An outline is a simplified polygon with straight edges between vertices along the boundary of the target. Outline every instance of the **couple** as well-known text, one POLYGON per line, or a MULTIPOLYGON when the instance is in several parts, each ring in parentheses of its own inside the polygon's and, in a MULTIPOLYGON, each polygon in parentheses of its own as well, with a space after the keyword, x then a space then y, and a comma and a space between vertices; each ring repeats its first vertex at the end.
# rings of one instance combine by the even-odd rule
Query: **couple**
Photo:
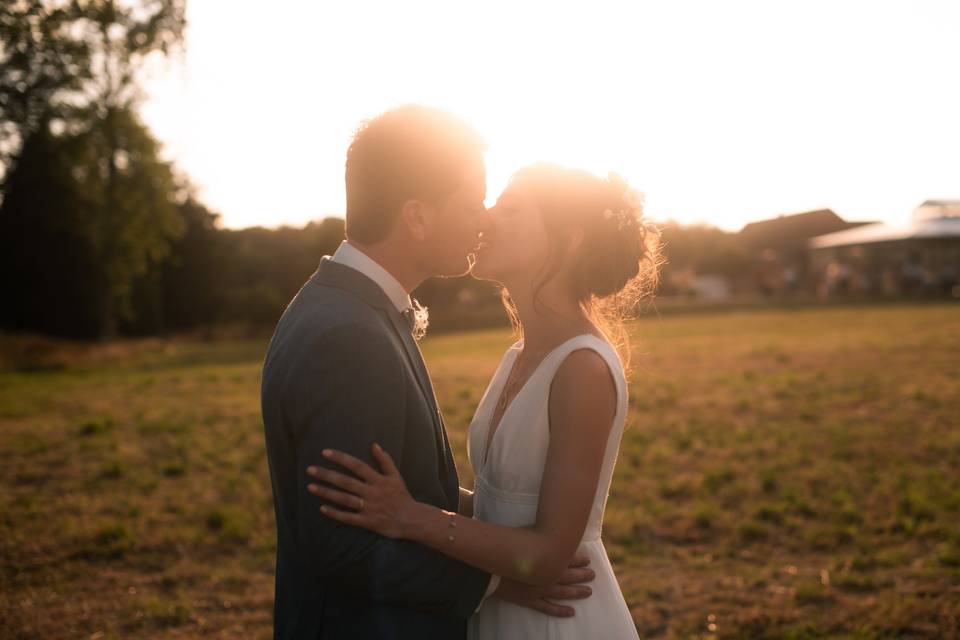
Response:
POLYGON ((600 539, 604 508, 628 406, 628 387, 617 347, 624 332, 615 308, 632 305, 656 278, 657 236, 641 219, 641 202, 622 182, 542 163, 518 170, 493 208, 487 211, 482 141, 468 125, 441 110, 412 105, 391 110, 365 123, 354 136, 346 158, 346 239, 294 297, 278 323, 262 368, 262 407, 278 534, 274 631, 275 638, 497 638, 637 638, 637 632, 600 539), (468 269, 474 277, 497 281, 505 288, 504 302, 523 338, 507 350, 475 413, 469 432, 468 455, 476 477, 474 491, 462 488, 429 376, 415 339, 425 330, 426 312, 408 294, 429 277, 463 275, 468 269))

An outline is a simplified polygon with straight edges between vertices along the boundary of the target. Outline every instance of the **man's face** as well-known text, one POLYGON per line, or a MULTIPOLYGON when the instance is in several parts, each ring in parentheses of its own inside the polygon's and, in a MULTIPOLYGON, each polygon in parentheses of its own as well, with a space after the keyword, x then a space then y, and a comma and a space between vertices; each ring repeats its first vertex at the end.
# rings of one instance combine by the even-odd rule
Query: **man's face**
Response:
POLYGON ((486 177, 484 165, 480 162, 464 171, 464 175, 460 185, 436 211, 428 236, 424 241, 424 261, 433 276, 459 276, 469 272, 469 256, 478 245, 479 236, 486 224, 486 210, 484 204, 486 193, 486 177))

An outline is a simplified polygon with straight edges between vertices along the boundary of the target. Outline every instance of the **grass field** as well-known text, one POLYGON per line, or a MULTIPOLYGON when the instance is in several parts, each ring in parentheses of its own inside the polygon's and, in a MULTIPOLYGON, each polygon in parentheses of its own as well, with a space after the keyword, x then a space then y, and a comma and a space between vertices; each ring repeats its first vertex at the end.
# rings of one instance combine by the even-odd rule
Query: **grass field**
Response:
MULTIPOLYGON (((604 528, 606 544, 642 637, 667 638, 960 637, 960 304, 717 313, 648 318, 636 324, 630 422, 621 449, 604 528)), ((271 630, 275 529, 259 409, 259 369, 265 342, 140 341, 95 347, 63 346, 6 338, 0 391, 0 636, 15 638, 207 637, 268 638, 271 630)), ((465 427, 510 337, 505 331, 432 336, 423 344, 466 485, 472 480, 464 455, 465 427)))

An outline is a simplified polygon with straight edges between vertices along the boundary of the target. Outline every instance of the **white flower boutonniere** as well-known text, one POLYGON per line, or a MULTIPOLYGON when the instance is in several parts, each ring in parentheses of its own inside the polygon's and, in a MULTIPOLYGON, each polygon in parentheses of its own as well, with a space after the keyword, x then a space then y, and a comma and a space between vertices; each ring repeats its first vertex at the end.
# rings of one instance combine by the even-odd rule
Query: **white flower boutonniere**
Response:
POLYGON ((424 337, 427 331, 429 324, 429 319, 428 308, 421 305, 416 299, 412 299, 413 307, 413 316, 414 320, 411 330, 414 339, 418 341, 424 337))

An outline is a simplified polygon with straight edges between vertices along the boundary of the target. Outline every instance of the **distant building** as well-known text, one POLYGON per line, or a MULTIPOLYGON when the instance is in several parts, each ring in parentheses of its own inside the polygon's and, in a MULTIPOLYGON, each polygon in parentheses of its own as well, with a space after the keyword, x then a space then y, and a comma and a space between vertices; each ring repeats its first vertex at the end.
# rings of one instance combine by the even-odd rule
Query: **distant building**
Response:
POLYGON ((671 292, 689 298, 710 301, 721 301, 730 298, 733 292, 731 282, 727 277, 719 274, 700 274, 692 267, 676 269, 671 269, 669 273, 668 282, 671 292))
POLYGON ((913 210, 912 218, 916 221, 932 219, 955 218, 960 218, 960 200, 927 200, 913 210))
POLYGON ((691 285, 691 289, 694 295, 700 300, 719 301, 728 299, 731 294, 731 289, 729 281, 724 276, 713 274, 696 275, 692 280, 691 285))
POLYGON ((781 215, 775 218, 746 224, 737 236, 744 249, 755 258, 746 287, 767 296, 792 293, 812 287, 809 261, 808 240, 814 237, 872 224, 868 222, 847 222, 830 209, 824 209, 789 215, 781 215))
POLYGON ((825 297, 848 295, 949 295, 960 298, 960 200, 928 200, 915 208, 910 223, 899 225, 876 223, 817 236, 809 240, 811 264, 819 295, 825 297))

